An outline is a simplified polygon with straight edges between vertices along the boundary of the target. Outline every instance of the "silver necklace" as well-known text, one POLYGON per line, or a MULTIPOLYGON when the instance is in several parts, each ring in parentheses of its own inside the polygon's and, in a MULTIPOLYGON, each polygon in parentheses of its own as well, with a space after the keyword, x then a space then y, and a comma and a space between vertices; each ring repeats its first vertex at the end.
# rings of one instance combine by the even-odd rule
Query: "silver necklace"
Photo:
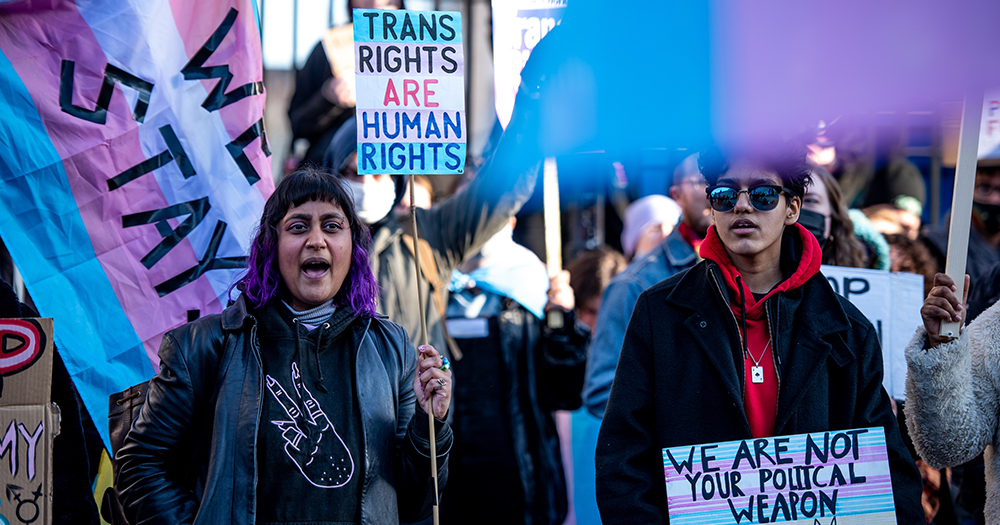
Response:
POLYGON ((755 365, 751 367, 751 382, 754 384, 762 384, 764 381, 764 373, 763 368, 760 364, 760 362, 763 358, 771 342, 770 337, 759 359, 754 357, 747 346, 747 354, 755 365))

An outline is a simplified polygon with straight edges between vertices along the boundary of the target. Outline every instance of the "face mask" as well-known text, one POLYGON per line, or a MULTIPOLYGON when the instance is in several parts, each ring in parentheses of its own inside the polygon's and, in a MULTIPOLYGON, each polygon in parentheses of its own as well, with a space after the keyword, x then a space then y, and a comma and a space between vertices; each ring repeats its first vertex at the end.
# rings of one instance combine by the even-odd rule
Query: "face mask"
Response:
POLYGON ((973 201, 973 210, 983 223, 984 228, 988 234, 995 234, 1000 232, 1000 205, 989 204, 973 201))
POLYGON ((386 216, 390 212, 395 200, 395 184, 390 176, 381 181, 364 184, 346 178, 342 179, 353 194, 356 212, 360 219, 367 224, 374 224, 386 216))
POLYGON ((827 239, 825 235, 826 216, 810 210, 801 209, 798 223, 802 225, 814 235, 818 241, 821 247, 826 243, 827 239))

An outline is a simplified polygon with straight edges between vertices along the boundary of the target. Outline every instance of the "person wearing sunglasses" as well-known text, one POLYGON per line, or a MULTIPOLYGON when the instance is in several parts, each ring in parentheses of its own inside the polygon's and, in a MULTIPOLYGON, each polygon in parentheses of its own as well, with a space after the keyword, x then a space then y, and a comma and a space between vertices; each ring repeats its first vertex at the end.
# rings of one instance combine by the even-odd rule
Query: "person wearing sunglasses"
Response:
POLYGON ((833 290, 820 271, 822 252, 814 235, 797 223, 806 186, 811 180, 803 146, 779 142, 769 147, 724 152, 717 146, 702 152, 698 163, 706 181, 712 221, 700 250, 703 261, 641 293, 628 326, 599 437, 596 458, 598 504, 604 524, 666 523, 668 514, 662 448, 815 432, 882 427, 885 432, 897 522, 922 523, 920 475, 902 440, 887 395, 881 385, 883 370, 878 334, 866 317, 833 290))

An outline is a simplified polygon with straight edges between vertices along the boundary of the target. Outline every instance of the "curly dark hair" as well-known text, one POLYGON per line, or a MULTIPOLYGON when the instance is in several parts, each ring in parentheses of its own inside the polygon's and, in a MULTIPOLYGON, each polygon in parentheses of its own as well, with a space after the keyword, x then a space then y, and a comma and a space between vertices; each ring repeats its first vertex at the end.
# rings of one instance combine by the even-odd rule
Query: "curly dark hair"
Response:
POLYGON ((766 140, 747 146, 728 148, 724 151, 718 144, 713 144, 701 152, 698 158, 699 169, 710 186, 717 184, 719 179, 731 169, 731 159, 747 160, 753 166, 776 173, 785 187, 801 200, 804 196, 805 188, 810 182, 810 167, 807 161, 805 145, 796 140, 766 140))

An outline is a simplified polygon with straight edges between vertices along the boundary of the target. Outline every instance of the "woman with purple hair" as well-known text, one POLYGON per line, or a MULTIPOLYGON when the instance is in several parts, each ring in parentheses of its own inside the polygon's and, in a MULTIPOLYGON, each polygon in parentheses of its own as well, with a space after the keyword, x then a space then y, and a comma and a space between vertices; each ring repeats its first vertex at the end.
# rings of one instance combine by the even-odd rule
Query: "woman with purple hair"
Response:
POLYGON ((146 402, 118 454, 117 486, 129 521, 134 524, 342 524, 415 522, 430 516, 433 493, 427 411, 434 410, 440 485, 445 485, 452 432, 445 420, 451 402, 451 367, 432 346, 421 346, 419 359, 403 328, 375 314, 378 292, 368 259, 371 240, 368 228, 356 215, 353 198, 337 178, 318 171, 301 170, 283 179, 267 202, 249 256, 247 274, 235 285, 243 294, 220 314, 205 317, 165 334, 160 350, 161 369, 150 383, 146 402))

